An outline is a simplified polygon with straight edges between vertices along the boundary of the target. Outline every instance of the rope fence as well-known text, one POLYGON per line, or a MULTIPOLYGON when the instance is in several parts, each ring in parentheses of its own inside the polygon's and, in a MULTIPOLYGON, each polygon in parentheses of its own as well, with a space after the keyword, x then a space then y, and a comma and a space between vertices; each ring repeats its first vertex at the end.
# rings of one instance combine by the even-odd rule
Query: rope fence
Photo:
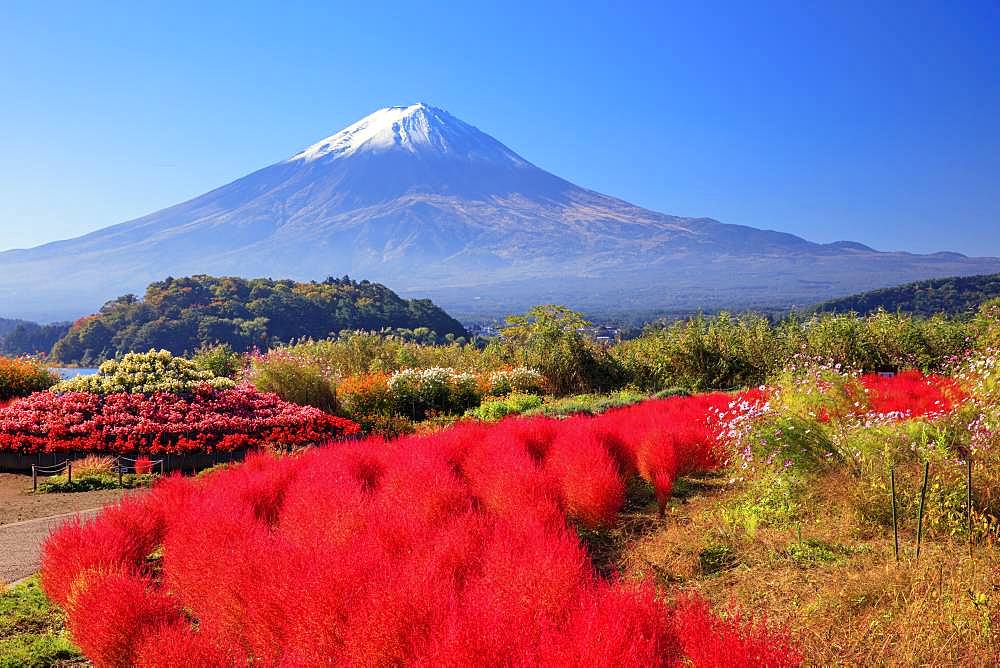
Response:
MULTIPOLYGON (((78 470, 72 470, 72 462, 92 456, 107 456, 112 460, 111 473, 118 474, 121 468, 121 475, 135 471, 136 462, 146 458, 141 456, 133 457, 122 455, 113 456, 109 454, 87 451, 65 451, 50 453, 30 453, 0 452, 0 472, 32 473, 33 488, 37 489, 37 477, 65 473, 70 477, 77 475, 78 470)), ((242 448, 236 450, 221 452, 200 452, 177 454, 160 454, 158 459, 150 460, 150 465, 154 468, 148 472, 158 472, 161 476, 171 472, 194 473, 219 465, 241 463, 255 448, 242 448)), ((343 441, 352 441, 362 439, 362 435, 354 435, 324 442, 315 447, 324 447, 343 441)), ((275 447, 275 451, 292 452, 292 448, 282 449, 275 447)))
MULTIPOLYGON (((158 468, 158 473, 161 477, 165 474, 164 459, 152 460, 145 458, 132 458, 120 455, 112 458, 112 469, 117 475, 118 485, 123 486, 123 476, 129 472, 139 475, 140 471, 137 465, 142 460, 142 474, 153 474, 154 468, 158 468)), ((73 461, 67 460, 59 464, 48 466, 31 464, 32 490, 37 493, 39 475, 46 476, 53 476, 65 473, 69 484, 73 482, 73 461)))

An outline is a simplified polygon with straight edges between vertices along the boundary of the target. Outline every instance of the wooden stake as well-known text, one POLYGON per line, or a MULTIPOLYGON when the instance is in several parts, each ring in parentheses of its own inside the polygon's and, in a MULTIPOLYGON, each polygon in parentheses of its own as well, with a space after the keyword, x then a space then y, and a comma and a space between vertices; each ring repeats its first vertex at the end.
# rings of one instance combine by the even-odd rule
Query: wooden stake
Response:
POLYGON ((971 452, 967 458, 967 520, 968 544, 970 555, 972 555, 973 538, 972 515, 972 471, 971 452))
POLYGON ((925 462, 923 480, 919 506, 918 521, 918 528, 916 552, 916 558, 919 559, 922 542, 922 527, 929 470, 929 462, 925 462))
POLYGON ((896 562, 899 562, 899 550, 898 527, 897 510, 895 486, 895 481, 894 466, 890 467, 891 498, 892 518, 894 538, 894 549, 896 562))
POLYGON ((33 491, 37 493, 37 472, 36 465, 32 465, 31 468, 32 479, 33 491))

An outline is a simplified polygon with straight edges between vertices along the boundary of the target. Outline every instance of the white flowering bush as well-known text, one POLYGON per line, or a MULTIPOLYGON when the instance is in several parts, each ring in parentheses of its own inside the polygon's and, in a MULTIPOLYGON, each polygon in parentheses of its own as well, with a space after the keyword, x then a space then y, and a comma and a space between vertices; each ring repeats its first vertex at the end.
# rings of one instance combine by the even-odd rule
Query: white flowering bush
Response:
POLYGON ((151 351, 144 353, 130 353, 118 360, 104 362, 95 375, 77 377, 57 384, 51 390, 57 393, 80 392, 103 394, 131 393, 140 394, 169 393, 178 394, 188 394, 204 384, 220 390, 235 388, 235 382, 229 378, 217 377, 212 372, 200 368, 192 361, 176 356, 165 350, 151 351))
POLYGON ((957 365, 954 375, 968 392, 969 398, 966 406, 964 426, 969 436, 968 454, 975 462, 992 462, 992 467, 1000 478, 1000 350, 989 348, 970 354, 957 365))
POLYGON ((481 397, 476 376, 467 372, 458 372, 450 368, 433 367, 425 369, 403 369, 392 374, 387 383, 390 397, 398 412, 414 419, 422 419, 430 412, 459 413, 479 403, 481 397))
POLYGON ((490 377, 490 394, 494 396, 504 396, 510 394, 539 394, 543 393, 544 378, 539 371, 525 366, 520 366, 509 370, 499 370, 492 373, 490 377))
POLYGON ((475 374, 467 372, 458 372, 452 374, 450 378, 450 394, 452 405, 456 408, 466 409, 479 404, 482 398, 478 380, 475 374))

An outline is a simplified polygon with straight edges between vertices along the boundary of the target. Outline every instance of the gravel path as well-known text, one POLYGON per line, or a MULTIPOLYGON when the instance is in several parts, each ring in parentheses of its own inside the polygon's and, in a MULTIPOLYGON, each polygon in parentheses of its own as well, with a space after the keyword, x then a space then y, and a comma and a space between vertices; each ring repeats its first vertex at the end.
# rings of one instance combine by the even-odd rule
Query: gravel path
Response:
POLYGON ((83 517, 93 516, 101 507, 113 502, 127 492, 120 490, 112 490, 59 494, 31 494, 31 475, 0 473, 0 582, 11 583, 29 576, 38 570, 41 546, 51 530, 76 515, 83 517))
POLYGON ((67 513, 95 509, 111 503, 127 492, 123 490, 101 490, 82 492, 55 494, 31 494, 31 475, 0 473, 0 526, 22 521, 49 517, 67 513))
POLYGON ((0 525, 0 582, 13 583, 30 576, 39 570, 41 546, 51 530, 78 515, 85 518, 96 514, 101 509, 96 509, 66 513, 53 516, 0 525))

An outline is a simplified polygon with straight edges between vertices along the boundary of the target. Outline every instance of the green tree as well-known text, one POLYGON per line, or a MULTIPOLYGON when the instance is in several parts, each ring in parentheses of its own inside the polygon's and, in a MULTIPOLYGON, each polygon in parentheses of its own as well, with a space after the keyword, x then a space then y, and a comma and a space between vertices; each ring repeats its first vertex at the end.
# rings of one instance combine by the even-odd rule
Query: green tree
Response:
POLYGON ((605 349, 593 342, 584 330, 592 325, 582 314, 560 305, 548 304, 534 307, 524 314, 511 316, 506 319, 507 326, 502 329, 500 338, 491 343, 487 353, 497 357, 505 363, 537 369, 545 378, 550 389, 557 394, 609 389, 617 383, 617 371, 614 362, 605 349))

